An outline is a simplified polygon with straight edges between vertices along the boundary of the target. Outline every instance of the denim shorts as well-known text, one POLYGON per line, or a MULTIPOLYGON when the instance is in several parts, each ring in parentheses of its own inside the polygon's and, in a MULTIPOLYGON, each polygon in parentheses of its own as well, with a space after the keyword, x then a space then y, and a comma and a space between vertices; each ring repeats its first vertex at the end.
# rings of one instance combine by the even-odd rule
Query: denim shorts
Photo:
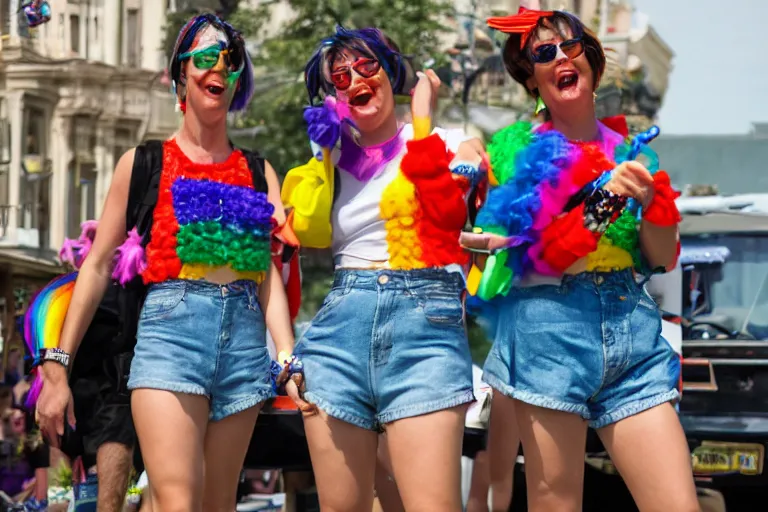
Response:
POLYGON ((345 269, 336 271, 333 287, 294 351, 304 363, 307 390, 304 396, 330 416, 368 430, 381 430, 383 425, 400 419, 427 414, 474 401, 471 359, 466 332, 463 298, 464 282, 461 274, 438 269, 426 269, 407 271, 345 269))
POLYGON ((270 359, 266 345, 266 332, 265 321, 258 301, 257 286, 251 281, 240 281, 226 285, 219 285, 203 281, 172 280, 152 285, 146 298, 140 315, 135 353, 132 363, 128 385, 129 389, 148 388, 205 396, 210 399, 210 419, 216 421, 250 408, 274 396, 270 379, 270 359))
POLYGON ((485 364, 483 379, 495 389, 513 398, 533 405, 577 414, 589 421, 591 427, 600 428, 679 397, 677 387, 680 371, 679 356, 661 335, 661 316, 656 304, 641 284, 637 284, 631 270, 608 273, 586 273, 564 277, 561 285, 543 285, 513 288, 501 302, 495 339, 485 364))

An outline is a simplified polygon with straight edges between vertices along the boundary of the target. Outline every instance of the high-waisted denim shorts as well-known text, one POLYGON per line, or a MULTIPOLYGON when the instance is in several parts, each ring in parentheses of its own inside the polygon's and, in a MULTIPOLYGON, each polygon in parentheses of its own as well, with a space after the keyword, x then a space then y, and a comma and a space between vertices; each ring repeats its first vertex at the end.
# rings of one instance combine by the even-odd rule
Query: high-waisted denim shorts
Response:
POLYGON ((266 332, 265 321, 258 301, 257 286, 251 281, 239 281, 224 286, 202 281, 172 280, 151 286, 140 315, 135 353, 132 363, 128 385, 129 389, 148 388, 205 396, 210 399, 210 419, 216 421, 250 408, 274 396, 270 380, 270 359, 266 345, 266 332))
POLYGON ((609 273, 586 273, 564 277, 561 285, 543 285, 513 289, 499 306, 499 316, 494 343, 485 364, 483 379, 495 389, 515 399, 537 406, 578 414, 588 421, 591 427, 600 428, 679 397, 677 387, 680 371, 679 357, 661 335, 661 315, 656 304, 641 284, 637 284, 631 270, 609 273))
POLYGON ((425 414, 473 402, 472 366, 466 331, 463 299, 464 283, 462 275, 437 268, 409 271, 369 270, 338 270, 331 290, 311 324, 295 348, 295 352, 304 362, 307 391, 305 397, 330 416, 365 429, 380 430, 383 425, 401 419, 425 414))

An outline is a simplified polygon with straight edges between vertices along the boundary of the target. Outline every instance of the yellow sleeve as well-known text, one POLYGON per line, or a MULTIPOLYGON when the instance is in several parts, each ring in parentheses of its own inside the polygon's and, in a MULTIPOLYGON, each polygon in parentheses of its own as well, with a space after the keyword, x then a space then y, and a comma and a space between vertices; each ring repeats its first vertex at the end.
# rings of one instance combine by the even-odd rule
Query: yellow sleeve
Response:
POLYGON ((323 163, 314 158, 310 159, 308 163, 290 170, 284 179, 281 192, 281 198, 286 208, 292 208, 291 227, 302 246, 313 248, 327 248, 331 246, 331 213, 334 191, 334 170, 331 160, 330 151, 323 149, 323 163))

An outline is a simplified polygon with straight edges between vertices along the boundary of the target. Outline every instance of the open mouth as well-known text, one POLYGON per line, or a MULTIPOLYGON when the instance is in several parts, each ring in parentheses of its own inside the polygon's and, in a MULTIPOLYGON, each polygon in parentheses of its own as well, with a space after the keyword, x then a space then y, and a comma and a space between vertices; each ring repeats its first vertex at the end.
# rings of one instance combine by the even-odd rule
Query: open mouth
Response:
POLYGON ((373 92, 363 92, 356 95, 349 100, 349 104, 352 106, 363 106, 369 103, 373 96, 373 92))
POLYGON ((216 84, 210 84, 206 86, 206 90, 210 93, 214 95, 221 95, 225 91, 224 87, 221 86, 216 84))
POLYGON ((577 85, 578 81, 578 74, 574 72, 567 72, 560 76, 557 82, 557 86, 559 90, 564 90, 577 85))

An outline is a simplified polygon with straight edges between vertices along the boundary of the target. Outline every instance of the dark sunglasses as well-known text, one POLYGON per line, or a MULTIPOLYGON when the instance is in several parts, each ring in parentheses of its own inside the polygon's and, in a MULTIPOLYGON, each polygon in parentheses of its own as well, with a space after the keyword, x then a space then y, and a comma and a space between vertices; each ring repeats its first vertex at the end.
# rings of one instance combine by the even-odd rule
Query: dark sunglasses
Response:
POLYGON ((350 66, 342 66, 335 69, 330 73, 330 78, 332 83, 336 90, 342 91, 348 89, 352 82, 351 70, 353 70, 359 75, 364 78, 371 78, 379 72, 381 66, 378 60, 369 58, 360 58, 350 66))
POLYGON ((540 45, 531 51, 531 57, 534 63, 542 64, 549 63, 556 59, 559 48, 568 59, 574 59, 580 56, 584 51, 584 44, 582 38, 578 37, 557 44, 551 43, 540 45))

